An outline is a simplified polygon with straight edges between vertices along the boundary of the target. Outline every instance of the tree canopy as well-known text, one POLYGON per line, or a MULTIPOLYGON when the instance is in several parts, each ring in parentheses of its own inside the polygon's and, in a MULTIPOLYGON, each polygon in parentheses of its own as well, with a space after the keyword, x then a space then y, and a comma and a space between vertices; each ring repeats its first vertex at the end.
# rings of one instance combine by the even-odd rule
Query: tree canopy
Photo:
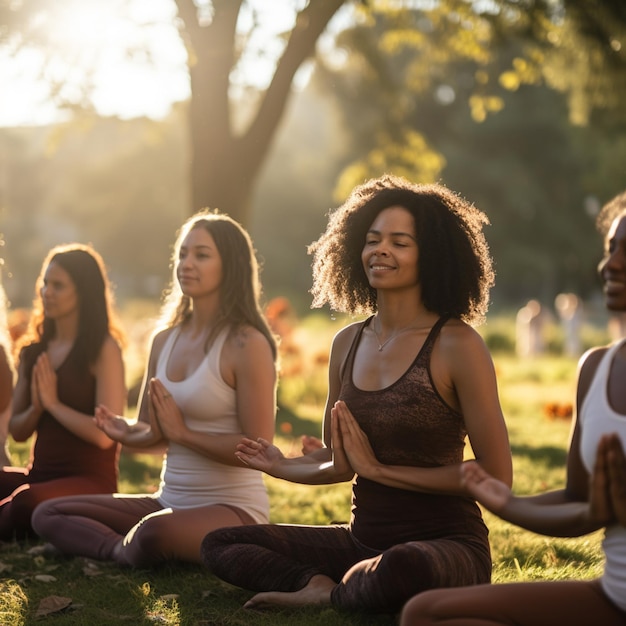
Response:
POLYGON ((420 182, 441 181, 476 203, 492 220, 487 233, 497 265, 496 299, 507 302, 533 297, 549 300, 565 288, 589 297, 596 285, 595 267, 600 249, 593 230, 594 210, 624 187, 625 139, 624 2, 618 1, 455 0, 396 2, 338 2, 281 0, 287 19, 279 26, 264 2, 159 0, 169 9, 155 22, 142 21, 132 10, 141 0, 31 0, 23 2, 0 0, 0 56, 27 54, 48 88, 48 99, 69 111, 68 122, 43 129, 13 129, 0 133, 0 205, 9 271, 18 267, 20 302, 26 302, 45 247, 74 237, 92 241, 107 259, 121 292, 156 296, 168 274, 166 250, 182 217, 205 205, 228 212, 251 230, 264 263, 264 283, 272 294, 298 294, 304 303, 310 279, 306 247, 323 229, 327 210, 343 200, 350 187, 368 177, 390 170, 420 182), (163 119, 119 120, 98 115, 97 63, 110 59, 110 35, 120 30, 120 41, 114 42, 135 67, 161 70, 164 83, 174 78, 149 42, 178 44, 175 60, 187 81, 188 95, 163 119), (249 59, 263 60, 263 78, 243 71, 249 59), (255 38, 268 27, 268 18, 276 30, 268 40, 255 38), (113 11, 123 22, 107 23, 113 11), (85 10, 99 21, 84 21, 85 10))
MULTIPOLYGON (((281 9, 292 12, 291 26, 274 37, 273 72, 264 86, 242 84, 242 64, 253 54, 263 54, 254 36, 275 13, 261 10, 262 3, 247 0, 174 0, 176 8, 171 17, 185 46, 190 92, 188 111, 189 170, 189 211, 208 206, 224 209, 245 224, 250 221, 251 197, 289 102, 296 73, 314 56, 326 63, 350 67, 335 88, 348 94, 354 81, 369 80, 378 84, 377 108, 372 114, 371 126, 377 137, 377 146, 369 146, 369 156, 344 177, 340 190, 369 174, 388 168, 421 179, 436 177, 444 162, 441 155, 430 149, 413 121, 408 129, 406 120, 413 116, 415 95, 430 92, 442 100, 463 93, 474 119, 479 122, 504 106, 503 90, 514 91, 525 85, 546 85, 567 95, 571 121, 585 124, 596 109, 603 109, 620 118, 626 96, 626 5, 620 0, 492 0, 488 3, 469 0, 408 1, 402 2, 323 0, 281 3, 281 9), (342 7, 348 16, 337 43, 323 54, 316 45, 342 7), (506 48, 511 54, 505 67, 498 55, 506 48)), ((115 11, 134 22, 133 2, 77 0, 15 2, 0 0, 0 46, 12 52, 28 49, 44 50, 41 67, 53 97, 67 106, 83 109, 92 107, 93 76, 83 62, 78 78, 71 58, 96 56, 105 52, 89 49, 87 36, 79 49, 60 44, 58 24, 85 9, 115 11), (67 72, 53 71, 65 55, 67 72)), ((128 59, 145 61, 147 52, 137 40, 127 40, 128 59)), ((144 30, 156 25, 140 24, 144 30)))

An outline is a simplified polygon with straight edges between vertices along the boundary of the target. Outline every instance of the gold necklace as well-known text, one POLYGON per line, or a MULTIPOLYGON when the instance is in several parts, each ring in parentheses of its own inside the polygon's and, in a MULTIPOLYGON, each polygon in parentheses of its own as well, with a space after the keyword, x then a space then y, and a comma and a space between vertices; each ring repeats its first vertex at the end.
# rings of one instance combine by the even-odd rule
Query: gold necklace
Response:
POLYGON ((378 347, 378 351, 381 352, 388 343, 394 339, 399 335, 404 332, 414 328, 413 324, 416 323, 414 319, 413 322, 408 326, 400 329, 394 333, 387 339, 381 343, 378 333, 375 327, 375 323, 372 324, 372 329, 374 333, 378 347))

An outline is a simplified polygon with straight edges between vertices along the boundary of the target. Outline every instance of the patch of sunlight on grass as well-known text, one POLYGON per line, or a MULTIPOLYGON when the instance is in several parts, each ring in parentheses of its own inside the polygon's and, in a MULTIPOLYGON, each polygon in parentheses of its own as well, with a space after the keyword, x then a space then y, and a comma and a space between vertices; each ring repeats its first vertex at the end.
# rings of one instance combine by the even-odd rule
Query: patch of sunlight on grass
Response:
POLYGON ((0 623, 3 626, 21 626, 24 622, 28 605, 28 599, 21 587, 16 581, 6 578, 0 580, 0 623))

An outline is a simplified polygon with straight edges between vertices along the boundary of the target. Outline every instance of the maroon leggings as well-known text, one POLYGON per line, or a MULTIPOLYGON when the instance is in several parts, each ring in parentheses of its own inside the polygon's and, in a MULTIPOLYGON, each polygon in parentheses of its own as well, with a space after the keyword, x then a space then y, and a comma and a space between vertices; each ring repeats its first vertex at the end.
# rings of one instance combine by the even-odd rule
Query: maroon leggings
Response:
POLYGON ((94 477, 78 476, 71 476, 49 480, 32 480, 25 469, 5 467, 0 473, 0 541, 7 541, 35 536, 31 523, 31 517, 36 507, 42 502, 52 498, 70 495, 89 493, 89 494, 110 493, 111 489, 110 481, 101 481, 94 477))
POLYGON ((245 511, 229 505, 217 504, 175 510, 164 508, 157 498, 151 495, 105 494, 73 496, 49 500, 38 507, 33 516, 33 528, 44 539, 52 543, 64 554, 84 556, 100 560, 112 560, 121 565, 146 568, 168 560, 177 560, 200 563, 200 543, 207 533, 219 527, 254 523, 253 518, 245 511))
POLYGON ((292 592, 302 589, 314 575, 323 574, 338 583, 331 593, 331 601, 335 606, 347 609, 390 613, 399 611, 407 600, 417 593, 426 589, 466 585, 489 582, 491 574, 491 558, 484 546, 474 546, 468 540, 450 538, 410 542, 396 545, 386 550, 375 550, 360 543, 346 526, 305 526, 271 524, 218 529, 204 537, 201 548, 202 560, 215 575, 232 584, 254 591, 275 591, 292 592))

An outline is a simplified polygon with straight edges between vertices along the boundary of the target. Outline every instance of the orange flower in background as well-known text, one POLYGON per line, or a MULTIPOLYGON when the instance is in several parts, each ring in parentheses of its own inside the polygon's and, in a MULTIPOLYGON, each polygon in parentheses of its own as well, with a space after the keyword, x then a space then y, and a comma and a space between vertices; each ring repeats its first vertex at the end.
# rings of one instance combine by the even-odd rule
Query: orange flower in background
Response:
POLYGON ((328 352, 322 352, 324 353, 319 353, 315 355, 314 360, 314 364, 317 366, 326 366, 329 362, 329 356, 328 352))
POLYGON ((279 427, 280 432, 283 434, 288 435, 292 433, 293 429, 292 424, 289 422, 282 422, 279 427))
POLYGON ((559 405, 559 409, 557 414, 559 418, 568 419, 573 416, 573 407, 571 403, 567 403, 559 405))
POLYGON ((570 419, 573 415, 573 405, 570 403, 547 403, 544 407, 544 413, 548 419, 570 419))
POLYGON ((301 352, 300 347, 292 343, 286 344, 281 344, 281 351, 284 355, 289 356, 300 356, 301 352))
POLYGON ((275 319, 292 313, 292 308, 287 298, 283 297, 275 297, 267 304, 266 311, 266 316, 270 319, 275 319))
POLYGON ((294 311, 288 299, 284 297, 276 297, 269 301, 265 309, 265 314, 272 331, 284 339, 290 335, 293 330, 296 321, 294 311))

